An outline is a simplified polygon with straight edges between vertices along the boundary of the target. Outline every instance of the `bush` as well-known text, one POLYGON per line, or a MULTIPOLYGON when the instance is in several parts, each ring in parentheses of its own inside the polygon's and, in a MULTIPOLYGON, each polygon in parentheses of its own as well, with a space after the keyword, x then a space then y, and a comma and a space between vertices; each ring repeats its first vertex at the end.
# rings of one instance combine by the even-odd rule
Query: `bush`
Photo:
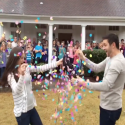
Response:
MULTIPOLYGON (((85 56, 92 61, 92 62, 97 63, 97 64, 101 62, 106 58, 106 54, 104 50, 100 49, 96 49, 92 51, 90 50, 84 50, 83 53, 87 55, 85 56), (90 53, 92 56, 93 57, 90 57, 90 53)), ((85 76, 89 76, 94 77, 99 76, 99 79, 102 80, 104 72, 96 73, 93 72, 89 73, 88 74, 89 67, 88 69, 85 65, 84 68, 85 76)))
POLYGON ((37 64, 37 66, 40 66, 46 64, 42 62, 42 63, 37 64))

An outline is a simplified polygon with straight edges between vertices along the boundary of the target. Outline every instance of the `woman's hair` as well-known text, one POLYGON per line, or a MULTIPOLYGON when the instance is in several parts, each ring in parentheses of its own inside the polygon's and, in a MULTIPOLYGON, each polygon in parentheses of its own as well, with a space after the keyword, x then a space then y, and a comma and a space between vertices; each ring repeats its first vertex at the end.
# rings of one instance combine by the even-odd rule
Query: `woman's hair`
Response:
POLYGON ((17 82, 19 78, 18 77, 16 74, 18 73, 18 69, 17 71, 18 68, 16 66, 19 60, 23 53, 23 49, 20 47, 16 47, 14 48, 13 48, 10 54, 6 67, 2 77, 0 83, 4 88, 6 84, 7 85, 8 85, 8 81, 7 78, 8 80, 8 75, 12 73, 13 73, 14 77, 16 81, 17 82))
POLYGON ((7 49, 7 45, 4 43, 2 43, 1 46, 1 51, 3 51, 3 47, 5 47, 5 52, 7 49))

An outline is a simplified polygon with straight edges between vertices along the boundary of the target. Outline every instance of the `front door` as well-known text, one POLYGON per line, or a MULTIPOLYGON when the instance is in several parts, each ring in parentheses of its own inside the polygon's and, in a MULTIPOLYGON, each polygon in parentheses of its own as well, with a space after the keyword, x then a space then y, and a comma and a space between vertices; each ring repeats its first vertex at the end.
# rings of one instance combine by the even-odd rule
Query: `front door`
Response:
POLYGON ((72 33, 58 33, 58 39, 60 42, 65 41, 66 44, 68 40, 70 42, 72 38, 72 33))

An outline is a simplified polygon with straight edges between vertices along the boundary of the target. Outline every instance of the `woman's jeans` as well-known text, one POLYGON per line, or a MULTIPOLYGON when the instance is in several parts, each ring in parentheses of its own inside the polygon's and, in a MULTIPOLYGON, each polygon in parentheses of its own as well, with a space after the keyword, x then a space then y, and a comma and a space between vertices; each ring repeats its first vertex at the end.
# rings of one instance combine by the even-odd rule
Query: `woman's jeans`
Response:
POLYGON ((25 113, 22 113, 20 117, 16 117, 16 119, 18 123, 18 125, 43 125, 41 120, 35 108, 32 109, 25 113))

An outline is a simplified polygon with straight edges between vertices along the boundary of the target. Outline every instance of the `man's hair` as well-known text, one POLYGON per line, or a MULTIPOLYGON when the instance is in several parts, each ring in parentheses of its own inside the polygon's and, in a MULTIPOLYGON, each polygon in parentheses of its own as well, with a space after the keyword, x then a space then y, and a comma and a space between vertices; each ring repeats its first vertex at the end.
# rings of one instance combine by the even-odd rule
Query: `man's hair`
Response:
POLYGON ((110 34, 108 35, 103 37, 103 40, 107 39, 109 44, 111 45, 113 42, 116 44, 116 48, 119 49, 119 40, 118 35, 114 34, 110 34))
POLYGON ((121 39, 121 41, 124 41, 124 39, 121 39))

